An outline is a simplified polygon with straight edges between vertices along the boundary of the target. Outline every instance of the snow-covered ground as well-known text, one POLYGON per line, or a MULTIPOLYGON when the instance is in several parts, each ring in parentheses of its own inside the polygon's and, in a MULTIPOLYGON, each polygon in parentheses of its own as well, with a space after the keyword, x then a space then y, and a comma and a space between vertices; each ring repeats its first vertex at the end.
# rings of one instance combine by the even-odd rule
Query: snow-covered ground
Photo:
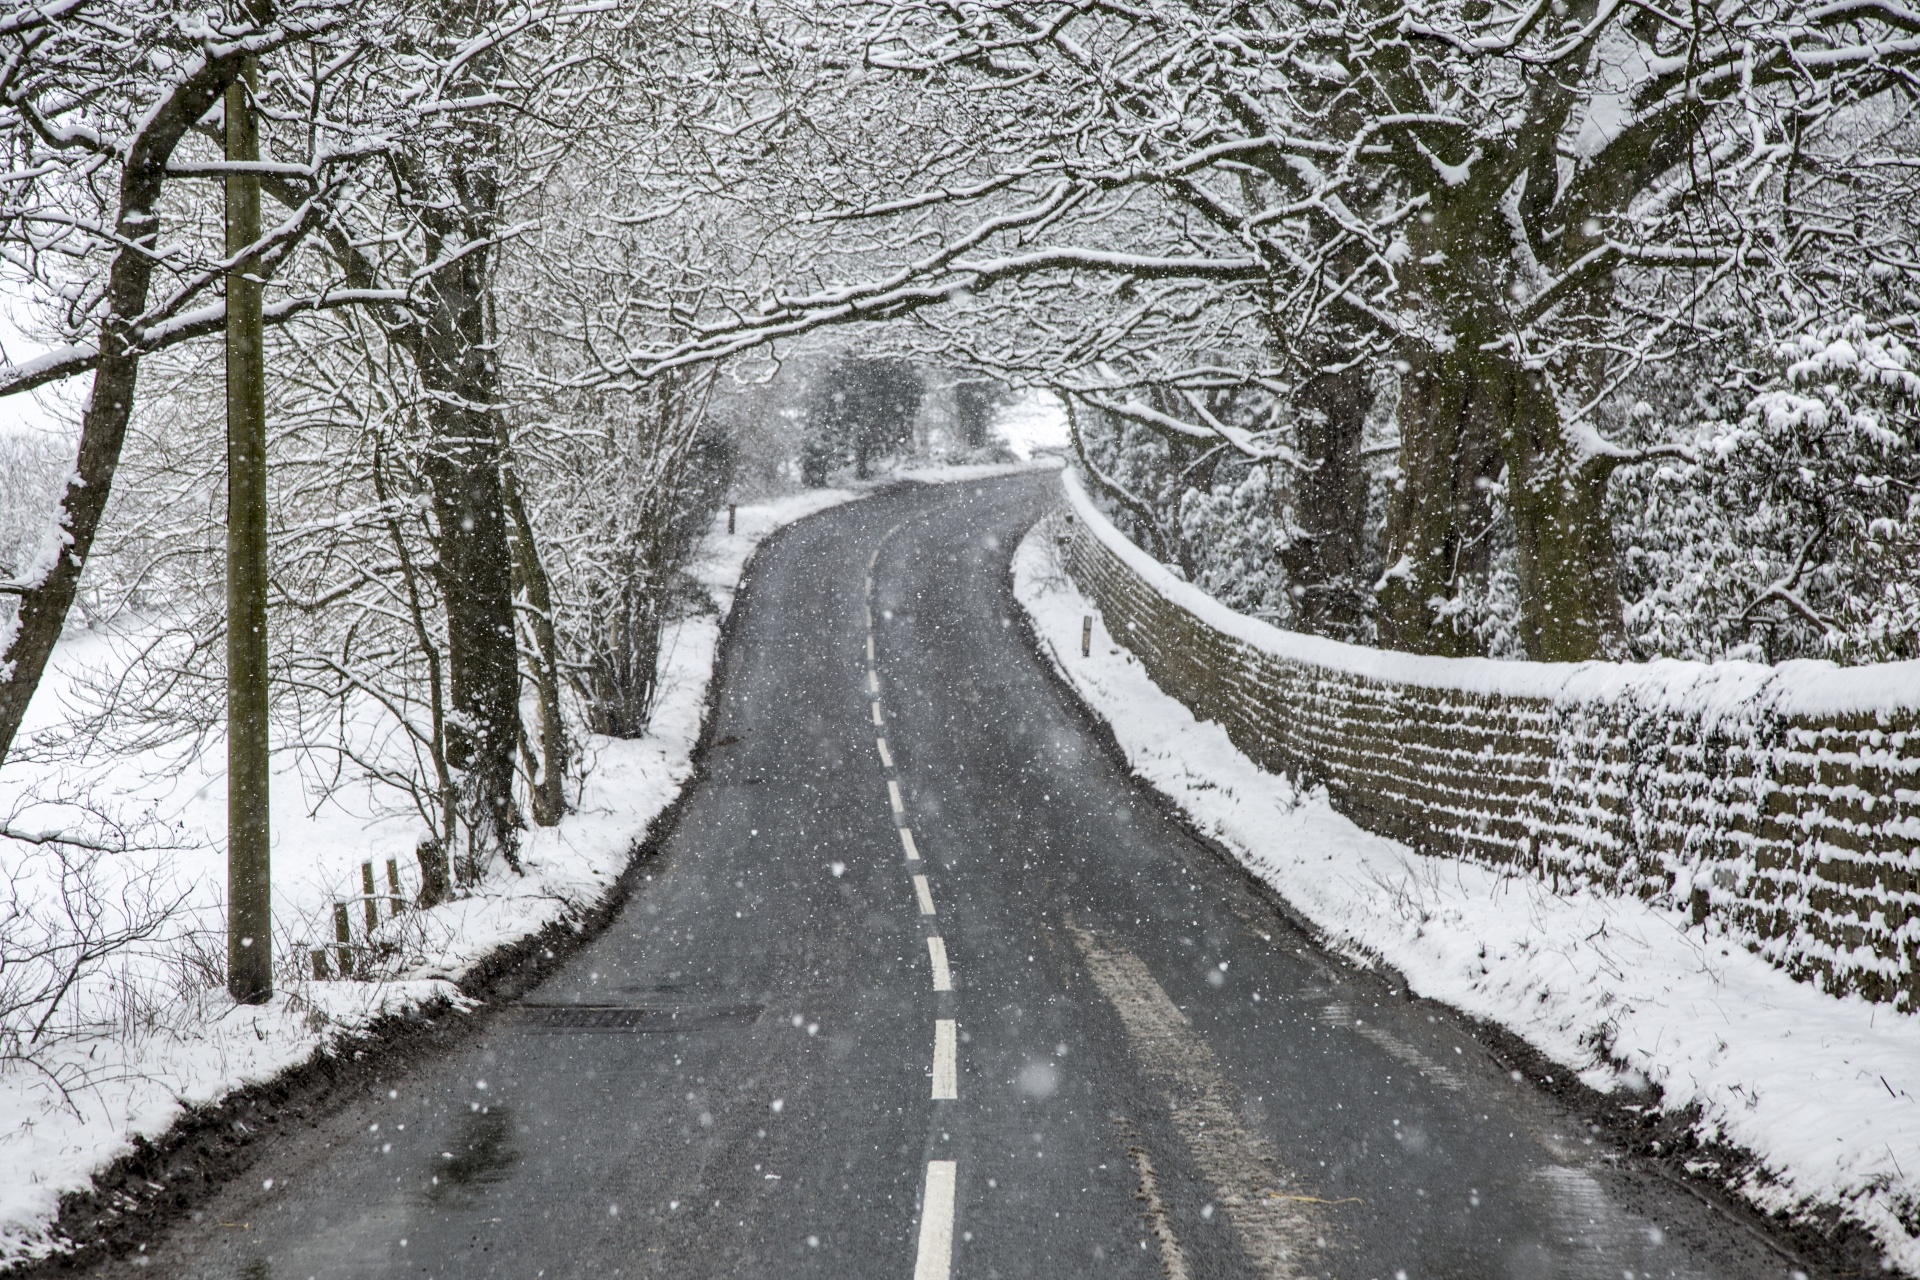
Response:
POLYGON ((1060 570, 1047 521, 1025 539, 1015 557, 1015 590, 1050 658, 1088 705, 1111 725, 1136 774, 1163 793, 1319 928, 1327 944, 1363 964, 1390 964, 1420 994, 1508 1027, 1598 1091, 1659 1089, 1661 1106, 1679 1111, 1697 1104, 1701 1135, 1746 1149, 1762 1163, 1732 1185, 1764 1210, 1809 1211, 1836 1205, 1880 1241, 1890 1266, 1920 1276, 1920 1020, 1858 999, 1829 997, 1723 937, 1689 926, 1685 914, 1606 896, 1554 892, 1535 880, 1460 861, 1429 857, 1361 829, 1331 809, 1324 790, 1305 790, 1252 764, 1214 723, 1201 721, 1150 681, 1137 659, 1107 634, 1098 610, 1060 570), (1080 657, 1082 618, 1094 619, 1092 656, 1080 657))
MULTIPOLYGON (((725 534, 723 515, 693 567, 719 611, 676 623, 667 639, 657 707, 645 738, 590 740, 578 807, 558 827, 527 832, 522 878, 499 869, 471 896, 382 925, 406 930, 410 968, 381 982, 286 980, 270 1004, 235 1008, 217 986, 223 960, 225 777, 223 740, 186 759, 161 751, 97 761, 9 762, 0 784, 0 816, 36 792, 90 790, 93 802, 115 813, 147 815, 147 832, 167 831, 166 849, 120 856, 103 868, 113 898, 124 886, 164 899, 184 898, 164 936, 128 955, 127 970, 89 995, 124 1008, 117 1033, 70 1039, 39 1059, 73 1086, 65 1096, 38 1068, 0 1062, 0 1266, 59 1248, 48 1232, 62 1191, 85 1187, 92 1172, 128 1149, 130 1137, 162 1133, 189 1104, 206 1103, 306 1060, 333 1038, 388 1012, 459 996, 453 983, 488 953, 552 924, 584 915, 618 877, 643 833, 689 778, 723 619, 754 548, 778 527, 859 495, 846 490, 814 490, 738 510, 735 535, 725 534)), ((413 893, 412 838, 420 822, 333 802, 313 813, 298 769, 289 761, 274 775, 274 909, 280 951, 328 940, 333 899, 359 894, 360 862, 372 857, 385 893, 385 859, 397 856, 413 893)), ((65 717, 75 679, 113 659, 115 640, 83 632, 63 643, 30 711, 28 733, 65 717)), ((51 868, 47 852, 0 839, 0 873, 21 877, 27 891, 51 868)), ((29 806, 12 825, 38 831, 56 811, 29 806)))

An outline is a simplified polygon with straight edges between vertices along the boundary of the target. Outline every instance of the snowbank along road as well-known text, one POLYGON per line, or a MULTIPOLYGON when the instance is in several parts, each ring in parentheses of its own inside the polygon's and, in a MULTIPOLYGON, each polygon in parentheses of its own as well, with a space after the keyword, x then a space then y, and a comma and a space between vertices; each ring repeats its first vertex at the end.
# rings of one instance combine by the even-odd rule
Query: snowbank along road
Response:
POLYGON ((1024 641, 1005 582, 1008 553, 1054 490, 1048 475, 893 492, 809 519, 763 549, 738 621, 706 775, 621 917, 574 961, 450 1060, 397 1077, 284 1147, 116 1272, 251 1280, 366 1277, 1205 1277, 1789 1277, 1795 1264, 1754 1230, 1643 1171, 1495 1062, 1458 1024, 1317 952, 1242 876, 1189 836, 1127 778, 1024 641))

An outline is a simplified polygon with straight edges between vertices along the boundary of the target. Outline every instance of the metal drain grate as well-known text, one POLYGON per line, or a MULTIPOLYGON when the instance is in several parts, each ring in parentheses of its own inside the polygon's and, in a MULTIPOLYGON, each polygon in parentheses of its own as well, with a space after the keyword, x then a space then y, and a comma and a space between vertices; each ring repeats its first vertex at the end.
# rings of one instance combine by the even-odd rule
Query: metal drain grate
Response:
POLYGON ((596 1031, 644 1034, 675 1033, 751 1026, 763 1010, 761 1005, 730 1006, 652 1007, 589 1005, 552 1005, 522 1004, 512 1012, 511 1022, 533 1032, 596 1031))

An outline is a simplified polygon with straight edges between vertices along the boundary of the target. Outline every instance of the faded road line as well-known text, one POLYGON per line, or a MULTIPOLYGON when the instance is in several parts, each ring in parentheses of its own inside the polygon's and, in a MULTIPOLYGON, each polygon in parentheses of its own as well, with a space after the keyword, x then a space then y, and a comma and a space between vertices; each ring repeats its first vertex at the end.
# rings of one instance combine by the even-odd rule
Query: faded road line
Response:
POLYGON ((908 827, 902 826, 899 831, 906 858, 910 861, 920 861, 920 855, 912 832, 908 827))
POLYGON ((923 874, 916 874, 912 877, 921 915, 936 915, 927 877, 923 874))
POLYGON ((1297 1201, 1280 1198, 1298 1181, 1284 1174, 1272 1145, 1242 1124, 1232 1091, 1210 1049, 1137 956, 1069 921, 1068 926, 1097 986, 1118 1012, 1137 1062, 1164 1091, 1171 1116, 1204 1179, 1213 1187, 1242 1249, 1257 1273, 1272 1280, 1304 1276, 1319 1230, 1319 1217, 1297 1201))

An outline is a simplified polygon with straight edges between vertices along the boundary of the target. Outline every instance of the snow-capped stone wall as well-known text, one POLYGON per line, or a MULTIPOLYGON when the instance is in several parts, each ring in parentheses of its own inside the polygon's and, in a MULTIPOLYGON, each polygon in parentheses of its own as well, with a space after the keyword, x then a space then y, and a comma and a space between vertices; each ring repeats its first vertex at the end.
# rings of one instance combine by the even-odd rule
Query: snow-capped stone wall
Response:
POLYGON ((1239 748, 1263 767, 1323 783, 1335 805, 1363 826, 1426 850, 1527 872, 1556 885, 1586 886, 1689 906, 1697 923, 1718 923, 1797 977, 1912 1011, 1920 1001, 1920 662, 1843 669, 1829 663, 1521 663, 1435 658, 1384 651, 1291 633, 1231 611, 1179 578, 1119 534, 1068 472, 1058 533, 1066 569, 1158 685, 1202 718, 1219 722, 1239 748))

